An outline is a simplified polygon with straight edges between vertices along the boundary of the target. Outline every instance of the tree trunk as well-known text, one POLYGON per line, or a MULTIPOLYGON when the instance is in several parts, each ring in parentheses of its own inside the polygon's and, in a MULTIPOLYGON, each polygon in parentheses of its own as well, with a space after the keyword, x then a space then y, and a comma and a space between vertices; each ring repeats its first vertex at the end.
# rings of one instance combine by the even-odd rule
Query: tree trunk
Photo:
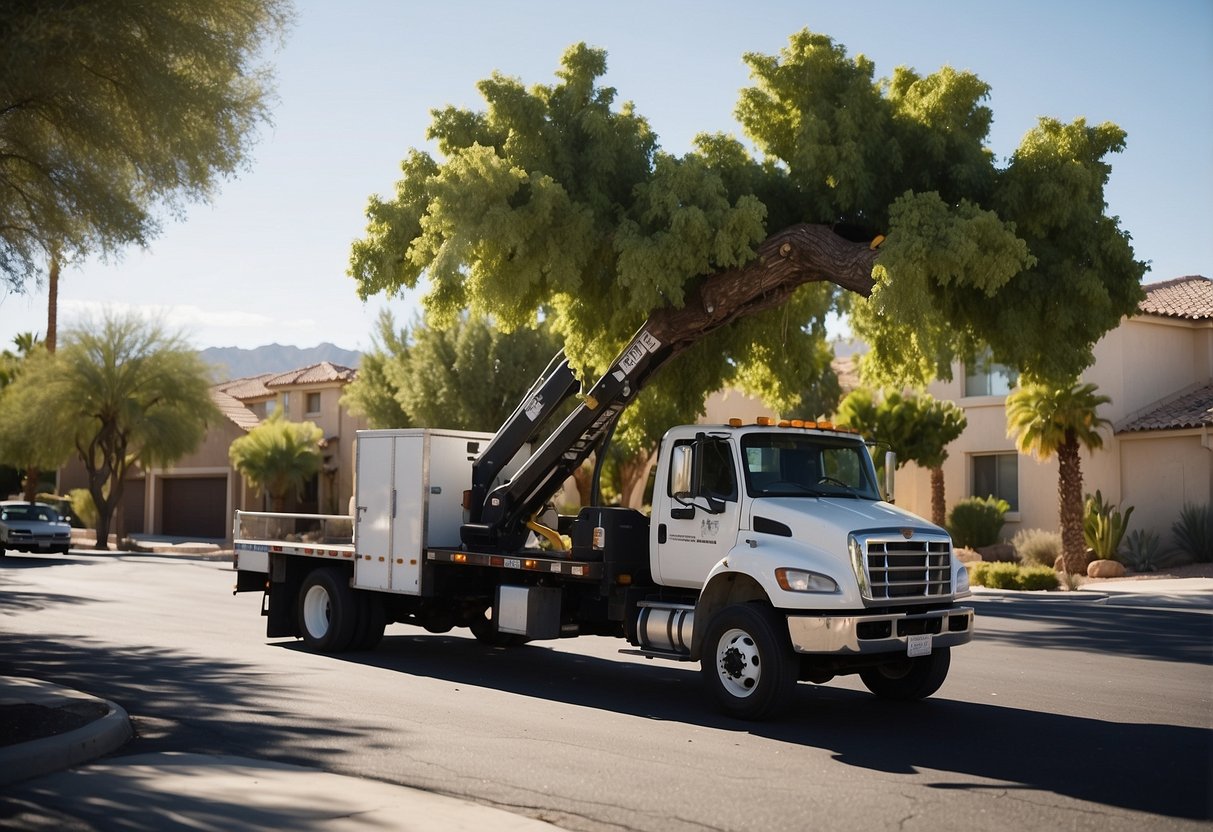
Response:
POLYGON ((48 272, 48 308, 47 329, 44 341, 47 351, 53 354, 56 350, 57 338, 57 298, 61 265, 57 249, 52 249, 48 272))
POLYGON ((1059 516, 1062 538, 1064 563, 1068 574, 1085 574, 1087 565, 1086 549, 1083 531, 1083 515, 1082 476, 1078 442, 1072 431, 1067 431, 1066 439, 1058 449, 1059 473, 1059 516))
POLYGON ((643 508, 644 487, 647 481, 652 461, 652 453, 642 453, 628 459, 619 466, 621 493, 621 502, 623 506, 639 509, 643 508))
POLYGON ((946 517, 945 483, 943 469, 941 465, 930 468, 932 518, 932 522, 941 527, 945 525, 946 517))
POLYGON ((589 506, 593 485, 593 475, 594 467, 593 458, 589 459, 572 471, 572 477, 577 488, 580 506, 589 506))

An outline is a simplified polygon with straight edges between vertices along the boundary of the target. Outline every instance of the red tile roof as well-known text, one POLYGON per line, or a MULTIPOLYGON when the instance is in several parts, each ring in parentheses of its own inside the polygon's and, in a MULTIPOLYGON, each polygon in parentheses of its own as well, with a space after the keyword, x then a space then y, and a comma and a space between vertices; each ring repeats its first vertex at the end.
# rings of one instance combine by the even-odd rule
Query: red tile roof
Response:
POLYGON ((260 419, 239 400, 231 395, 216 388, 211 388, 210 395, 212 400, 224 416, 246 432, 251 430, 260 423, 260 419))
POLYGON ((1142 313, 1168 317, 1196 320, 1213 319, 1213 281, 1203 276, 1189 276, 1143 286, 1146 292, 1146 298, 1138 306, 1142 313))
POLYGON ((1207 384, 1160 403, 1152 409, 1131 419, 1117 428, 1116 433, 1164 430, 1174 430, 1213 426, 1213 384, 1207 384))
POLYGON ((356 374, 356 370, 324 361, 307 367, 275 375, 264 381, 267 388, 319 383, 346 382, 352 381, 356 374))
POLYGON ((220 383, 214 388, 242 401, 254 398, 269 397, 272 393, 266 386, 266 381, 274 377, 270 372, 256 376, 242 378, 220 383))

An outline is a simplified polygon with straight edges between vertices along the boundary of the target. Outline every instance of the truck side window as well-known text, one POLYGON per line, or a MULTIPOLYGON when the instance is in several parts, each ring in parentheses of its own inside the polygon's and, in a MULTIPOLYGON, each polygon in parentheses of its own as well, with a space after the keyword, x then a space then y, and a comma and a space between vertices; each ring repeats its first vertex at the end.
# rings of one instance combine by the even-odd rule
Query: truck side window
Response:
MULTIPOLYGON (((695 452, 699 455, 700 477, 699 489, 701 494, 724 500, 736 500, 738 494, 735 468, 728 442, 720 440, 708 439, 695 447, 695 452)), ((678 473, 672 466, 666 492, 672 496, 683 489, 676 481, 678 473)), ((677 444, 688 446, 693 444, 689 439, 677 444)))
POLYGON ((703 456, 701 471, 702 480, 701 487, 707 495, 726 500, 735 500, 737 496, 735 469, 728 442, 717 440, 708 440, 701 445, 703 456))

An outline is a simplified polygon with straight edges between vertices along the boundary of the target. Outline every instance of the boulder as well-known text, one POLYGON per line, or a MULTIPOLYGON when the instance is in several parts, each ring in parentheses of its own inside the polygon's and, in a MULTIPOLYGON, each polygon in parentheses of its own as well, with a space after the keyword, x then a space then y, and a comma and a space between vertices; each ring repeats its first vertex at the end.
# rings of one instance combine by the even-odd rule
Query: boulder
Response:
POLYGON ((1017 562, 1017 558, 1014 547, 1008 543, 998 543, 989 546, 981 547, 977 550, 983 560, 987 562, 1017 562))
POLYGON ((1087 576, 1093 578, 1110 578, 1123 577, 1126 573, 1124 566, 1116 561, 1108 559, 1099 559, 1091 561, 1087 568, 1087 576))

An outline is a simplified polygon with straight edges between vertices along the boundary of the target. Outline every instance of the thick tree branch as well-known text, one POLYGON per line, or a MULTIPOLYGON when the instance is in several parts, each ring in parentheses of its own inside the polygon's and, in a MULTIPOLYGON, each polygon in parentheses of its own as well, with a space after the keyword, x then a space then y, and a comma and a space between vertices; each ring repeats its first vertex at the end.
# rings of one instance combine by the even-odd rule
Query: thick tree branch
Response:
POLYGON ((742 267, 712 274, 689 296, 682 308, 657 310, 649 318, 647 328, 652 335, 679 352, 710 332, 734 320, 780 305, 802 284, 825 280, 866 297, 870 295, 874 283, 871 273, 878 253, 867 244, 846 240, 824 225, 801 224, 783 230, 769 237, 759 246, 756 258, 742 267))

